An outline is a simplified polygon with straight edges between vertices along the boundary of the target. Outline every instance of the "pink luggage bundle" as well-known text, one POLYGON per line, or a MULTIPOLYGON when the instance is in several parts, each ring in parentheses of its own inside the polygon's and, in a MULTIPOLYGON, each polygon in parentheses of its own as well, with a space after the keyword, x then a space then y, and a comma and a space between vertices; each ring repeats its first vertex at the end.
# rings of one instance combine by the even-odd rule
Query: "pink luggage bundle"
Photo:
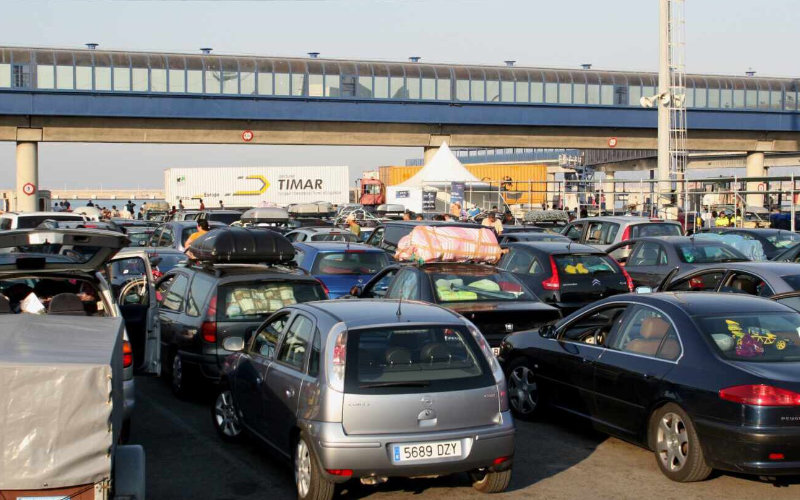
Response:
POLYGON ((482 262, 495 265, 501 257, 501 250, 494 232, 488 228, 416 226, 410 233, 399 240, 395 257, 397 261, 412 261, 428 263, 433 262, 482 262))

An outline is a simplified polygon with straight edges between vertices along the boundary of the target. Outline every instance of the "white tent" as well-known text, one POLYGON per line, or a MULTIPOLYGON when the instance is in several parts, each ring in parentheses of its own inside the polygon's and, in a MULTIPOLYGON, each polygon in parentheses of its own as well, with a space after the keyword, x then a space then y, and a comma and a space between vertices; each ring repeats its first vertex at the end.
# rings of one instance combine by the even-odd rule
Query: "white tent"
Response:
POLYGON ((422 169, 413 176, 397 186, 407 188, 438 187, 449 187, 451 182, 464 182, 469 185, 480 184, 487 185, 468 171, 461 163, 451 151, 446 142, 443 142, 434 156, 422 169))

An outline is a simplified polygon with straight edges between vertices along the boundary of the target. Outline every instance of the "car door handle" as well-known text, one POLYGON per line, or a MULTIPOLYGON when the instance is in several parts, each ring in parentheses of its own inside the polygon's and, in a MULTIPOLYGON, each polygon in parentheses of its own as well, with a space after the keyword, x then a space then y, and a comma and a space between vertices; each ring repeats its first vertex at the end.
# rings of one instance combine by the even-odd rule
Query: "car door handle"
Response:
POLYGON ((285 391, 286 397, 289 398, 293 398, 295 394, 295 393, 294 389, 290 388, 286 388, 285 391))

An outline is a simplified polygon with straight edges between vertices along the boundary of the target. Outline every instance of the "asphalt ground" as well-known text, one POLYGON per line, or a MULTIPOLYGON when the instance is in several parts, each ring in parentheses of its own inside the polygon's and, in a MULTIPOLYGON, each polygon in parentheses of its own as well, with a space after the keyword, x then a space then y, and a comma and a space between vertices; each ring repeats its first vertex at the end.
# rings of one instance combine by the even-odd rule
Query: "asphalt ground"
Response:
MULTIPOLYGON (((492 497, 500 499, 629 499, 689 500, 698 499, 800 499, 800 476, 784 479, 777 483, 750 476, 716 473, 707 481, 685 484, 672 482, 661 474, 651 452, 596 432, 585 422, 555 414, 537 422, 517 422, 517 442, 513 478, 508 492, 492 497)), ((252 440, 234 444, 223 442, 212 427, 210 410, 211 390, 206 390, 185 401, 176 399, 164 381, 154 377, 137 377, 137 406, 134 413, 131 442, 144 445, 147 462, 147 496, 149 500, 196 499, 221 500, 246 499, 296 499, 290 465, 275 457, 267 447, 252 440)), ((466 473, 434 479, 392 479, 378 487, 349 483, 337 491, 337 498, 372 499, 479 499, 487 496, 472 489, 466 473)))

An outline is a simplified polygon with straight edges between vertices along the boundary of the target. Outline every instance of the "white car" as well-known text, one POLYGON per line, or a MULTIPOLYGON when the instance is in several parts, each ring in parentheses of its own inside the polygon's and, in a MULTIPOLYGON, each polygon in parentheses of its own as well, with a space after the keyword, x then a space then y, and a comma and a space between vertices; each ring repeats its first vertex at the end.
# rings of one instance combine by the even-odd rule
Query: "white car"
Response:
POLYGON ((56 212, 38 211, 36 212, 24 212, 20 213, 12 212, 7 212, 0 215, 0 230, 31 229, 38 227, 43 222, 47 220, 57 221, 86 222, 87 218, 83 214, 67 212, 56 212))

